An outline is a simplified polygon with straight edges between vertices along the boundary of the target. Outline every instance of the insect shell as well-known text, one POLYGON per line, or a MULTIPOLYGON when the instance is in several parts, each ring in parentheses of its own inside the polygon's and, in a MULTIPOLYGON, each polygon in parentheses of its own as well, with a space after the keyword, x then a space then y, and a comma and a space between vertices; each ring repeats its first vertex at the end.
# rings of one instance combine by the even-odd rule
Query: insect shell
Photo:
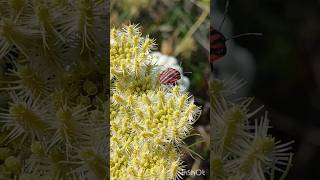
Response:
POLYGON ((210 57, 209 59, 210 63, 217 61, 217 60, 226 55, 227 51, 226 44, 226 39, 223 34, 218 31, 212 27, 210 27, 210 57))
POLYGON ((161 72, 159 77, 160 79, 160 83, 166 85, 174 85, 178 82, 177 81, 181 79, 181 75, 179 71, 173 68, 169 68, 165 70, 166 71, 161 72))

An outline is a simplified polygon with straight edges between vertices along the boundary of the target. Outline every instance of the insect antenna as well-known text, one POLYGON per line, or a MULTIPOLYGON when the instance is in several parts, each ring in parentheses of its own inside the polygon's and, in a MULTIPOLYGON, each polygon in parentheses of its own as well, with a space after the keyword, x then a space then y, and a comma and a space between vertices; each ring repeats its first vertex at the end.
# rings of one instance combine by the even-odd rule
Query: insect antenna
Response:
POLYGON ((250 36, 261 36, 264 34, 260 33, 244 33, 242 34, 237 35, 230 37, 232 38, 226 38, 225 42, 226 41, 236 39, 241 37, 250 36))
POLYGON ((224 11, 223 18, 218 29, 218 31, 221 31, 222 28, 226 18, 227 12, 228 14, 229 4, 229 0, 226 0, 225 9, 224 11))
MULTIPOLYGON (((226 0, 224 14, 223 13, 223 18, 218 28, 219 33, 220 31, 221 30, 226 19, 226 16, 228 12, 229 8, 229 3, 230 5, 229 0, 226 0)), ((213 64, 214 63, 210 62, 210 67, 212 73, 214 70, 213 64)), ((211 25, 210 29, 212 27, 211 25)))
MULTIPOLYGON (((190 71, 186 72, 183 72, 183 74, 192 74, 192 72, 190 71)), ((182 63, 184 62, 180 61, 179 65, 182 69, 182 63)))

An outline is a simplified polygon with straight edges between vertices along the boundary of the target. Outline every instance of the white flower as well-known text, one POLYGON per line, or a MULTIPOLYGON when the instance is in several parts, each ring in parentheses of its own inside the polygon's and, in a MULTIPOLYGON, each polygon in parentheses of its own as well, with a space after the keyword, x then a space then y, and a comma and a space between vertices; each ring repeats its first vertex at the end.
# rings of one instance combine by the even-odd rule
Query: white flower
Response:
POLYGON ((181 79, 177 81, 178 84, 184 92, 185 91, 189 88, 190 83, 189 78, 183 75, 183 68, 178 64, 178 60, 174 57, 165 55, 159 52, 155 52, 151 54, 155 57, 153 58, 152 58, 155 64, 159 65, 161 71, 165 70, 169 68, 173 68, 179 71, 181 75, 181 79))

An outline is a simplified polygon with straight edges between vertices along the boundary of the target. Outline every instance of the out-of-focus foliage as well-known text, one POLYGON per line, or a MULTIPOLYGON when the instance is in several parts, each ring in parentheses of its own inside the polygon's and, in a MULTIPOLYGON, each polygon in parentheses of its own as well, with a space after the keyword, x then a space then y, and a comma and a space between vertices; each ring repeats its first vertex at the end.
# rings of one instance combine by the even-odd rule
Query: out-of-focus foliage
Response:
POLYGON ((268 117, 266 112, 260 119, 255 119, 255 115, 263 108, 261 107, 255 110, 251 110, 251 104, 254 98, 245 98, 235 101, 230 99, 230 95, 237 94, 237 90, 244 84, 242 82, 232 79, 222 81, 217 79, 210 80, 210 104, 211 108, 210 115, 211 132, 210 147, 210 176, 212 180, 231 180, 235 179, 240 180, 247 180, 284 179, 287 175, 292 164, 293 155, 290 151, 291 149, 290 145, 293 141, 281 144, 281 141, 275 139, 269 132, 270 126, 268 117))
MULTIPOLYGON (((319 137, 320 127, 319 121, 320 113, 320 53, 319 49, 320 45, 320 1, 278 0, 245 0, 241 1, 230 1, 230 3, 228 15, 232 21, 233 27, 233 34, 239 34, 249 32, 260 32, 264 35, 260 38, 243 38, 235 40, 236 43, 250 50, 255 60, 256 70, 251 92, 255 97, 258 102, 263 102, 270 111, 269 115, 272 119, 273 133, 276 137, 280 136, 284 139, 295 139, 294 151, 295 155, 294 161, 294 165, 290 171, 287 179, 293 180, 308 179, 320 179, 319 167, 320 149, 319 137)), ((215 0, 216 6, 223 12, 225 1, 215 0)), ((229 23, 226 21, 222 32, 227 32, 229 23)))
POLYGON ((107 175, 107 157, 108 153, 107 126, 107 88, 103 82, 107 82, 108 78, 105 42, 106 38, 104 23, 106 16, 105 2, 97 0, 61 1, 40 0, 35 1, 27 0, 0 0, 0 7, 0 73, 0 158, 0 179, 104 179, 107 175))

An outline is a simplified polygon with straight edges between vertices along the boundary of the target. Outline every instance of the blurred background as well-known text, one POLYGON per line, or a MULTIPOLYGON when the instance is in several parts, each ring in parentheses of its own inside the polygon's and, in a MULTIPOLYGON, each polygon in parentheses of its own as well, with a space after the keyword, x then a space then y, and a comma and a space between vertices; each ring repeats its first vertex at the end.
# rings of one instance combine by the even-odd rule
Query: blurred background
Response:
MULTIPOLYGON (((299 0, 230 0, 230 4, 226 20, 221 31, 228 37, 249 32, 259 32, 263 33, 263 37, 247 37, 236 39, 227 43, 228 55, 216 64, 217 72, 220 77, 224 77, 237 72, 239 77, 244 79, 249 82, 247 87, 242 94, 255 97, 257 105, 265 104, 265 110, 269 110, 269 117, 273 126, 272 135, 284 141, 295 140, 293 152, 295 153, 293 164, 287 179, 292 180, 316 180, 320 179, 320 62, 320 0, 314 0, 303 1, 299 0)), ((211 22, 215 27, 219 26, 222 18, 226 2, 222 0, 217 1, 215 0, 211 8, 211 22)))

